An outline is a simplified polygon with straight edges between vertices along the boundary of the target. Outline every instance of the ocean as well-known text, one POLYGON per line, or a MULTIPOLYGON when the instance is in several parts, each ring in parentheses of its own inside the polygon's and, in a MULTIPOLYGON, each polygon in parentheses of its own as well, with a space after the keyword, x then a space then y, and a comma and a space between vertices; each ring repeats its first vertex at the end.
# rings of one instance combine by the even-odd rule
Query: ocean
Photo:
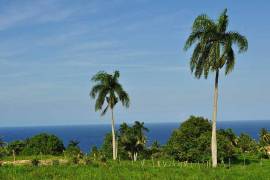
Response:
MULTIPOLYGON (((70 140, 77 140, 80 142, 79 146, 86 153, 90 151, 91 147, 95 146, 99 147, 102 143, 106 133, 111 132, 111 128, 110 123, 106 125, 84 125, 62 126, 50 126, 28 127, 0 127, 0 136, 3 136, 4 141, 9 142, 15 140, 22 140, 28 137, 41 133, 47 133, 54 134, 63 140, 64 144, 67 145, 70 140)), ((217 123, 218 128, 222 128, 224 129, 228 128, 232 128, 235 133, 239 135, 241 133, 247 133, 255 139, 258 139, 259 131, 262 127, 270 130, 270 120, 259 120, 257 121, 251 120, 249 121, 222 121, 217 123)), ((150 130, 147 134, 149 144, 156 140, 161 144, 165 144, 169 138, 174 129, 178 128, 180 125, 180 123, 145 123, 145 126, 150 130)), ((117 124, 117 129, 119 126, 117 124)))

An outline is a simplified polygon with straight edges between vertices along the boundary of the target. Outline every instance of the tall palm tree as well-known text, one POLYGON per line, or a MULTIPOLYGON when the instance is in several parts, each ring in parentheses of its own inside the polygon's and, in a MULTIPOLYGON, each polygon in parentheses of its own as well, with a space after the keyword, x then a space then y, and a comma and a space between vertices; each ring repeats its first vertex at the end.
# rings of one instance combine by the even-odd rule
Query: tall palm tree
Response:
POLYGON ((122 101, 121 102, 124 107, 129 107, 130 101, 128 94, 123 88, 121 84, 120 84, 118 80, 120 76, 120 75, 119 71, 115 71, 113 74, 109 74, 103 71, 101 71, 92 77, 92 81, 96 83, 92 88, 90 94, 90 95, 94 100, 96 97, 95 110, 96 111, 102 110, 101 115, 105 115, 108 109, 111 109, 112 135, 113 155, 113 159, 116 160, 117 156, 116 142, 115 131, 115 125, 114 112, 113 110, 118 101, 122 101), (107 105, 104 109, 102 109, 105 101, 106 101, 107 105))
POLYGON ((233 70, 235 62, 235 55, 233 45, 236 45, 239 49, 239 53, 247 51, 248 47, 248 42, 246 38, 242 35, 237 32, 231 31, 227 31, 228 23, 227 8, 221 14, 216 22, 209 18, 207 15, 203 14, 197 17, 194 22, 191 33, 186 41, 185 45, 184 50, 188 50, 194 43, 195 45, 191 58, 190 62, 190 66, 192 73, 194 73, 195 77, 199 79, 203 74, 206 79, 210 71, 215 73, 214 100, 213 108, 212 127, 212 137, 211 141, 212 159, 212 166, 215 167, 217 166, 217 153, 216 130, 216 125, 218 93, 218 83, 219 73, 221 69, 225 66, 225 75, 229 74, 233 70))

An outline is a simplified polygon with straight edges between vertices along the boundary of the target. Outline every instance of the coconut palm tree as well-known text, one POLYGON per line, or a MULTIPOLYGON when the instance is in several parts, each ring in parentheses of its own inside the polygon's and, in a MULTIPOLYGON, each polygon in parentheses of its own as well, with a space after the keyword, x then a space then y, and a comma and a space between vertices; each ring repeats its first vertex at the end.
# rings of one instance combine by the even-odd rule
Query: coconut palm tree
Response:
POLYGON ((124 107, 129 107, 130 101, 128 94, 123 88, 121 84, 120 84, 118 80, 120 76, 120 75, 119 71, 115 71, 113 74, 109 74, 103 71, 101 71, 92 77, 92 81, 96 83, 92 88, 90 94, 90 95, 94 100, 96 97, 95 110, 96 111, 102 110, 101 115, 105 115, 108 109, 112 110, 111 111, 112 135, 113 155, 113 159, 116 160, 117 156, 116 142, 115 129, 115 125, 114 112, 113 110, 118 101, 122 101, 121 102, 124 107), (103 110, 103 106, 105 102, 106 100, 106 106, 103 110))
POLYGON ((195 19, 193 24, 191 33, 186 41, 185 45, 184 50, 188 50, 191 46, 195 44, 195 45, 190 61, 190 66, 192 73, 194 73, 195 77, 199 79, 202 75, 207 79, 209 72, 215 73, 214 98, 213 112, 212 123, 212 137, 211 141, 212 159, 212 166, 215 167, 217 166, 217 153, 216 130, 216 123, 218 99, 218 85, 219 73, 222 68, 225 67, 225 75, 229 74, 233 70, 235 62, 235 53, 233 47, 235 44, 239 49, 239 53, 247 51, 248 47, 248 42, 246 38, 242 35, 237 32, 231 31, 227 31, 228 23, 227 9, 225 9, 219 17, 217 21, 214 21, 204 14, 200 15, 195 19))

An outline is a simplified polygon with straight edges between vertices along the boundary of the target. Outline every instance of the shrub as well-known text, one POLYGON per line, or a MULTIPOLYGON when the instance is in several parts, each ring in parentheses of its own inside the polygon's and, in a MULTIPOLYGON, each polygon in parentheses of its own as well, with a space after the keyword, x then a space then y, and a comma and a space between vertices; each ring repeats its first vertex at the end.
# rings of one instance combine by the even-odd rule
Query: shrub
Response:
POLYGON ((80 161, 78 157, 75 156, 71 158, 72 165, 73 164, 79 164, 79 160, 80 161))
POLYGON ((21 153, 25 147, 26 146, 25 142, 20 140, 15 140, 17 141, 10 142, 7 147, 8 154, 11 155, 13 154, 13 150, 16 156, 17 155, 21 154, 21 153))
POLYGON ((33 166, 38 166, 40 163, 41 162, 37 159, 35 158, 31 160, 32 167, 33 166))
POLYGON ((84 164, 87 165, 91 165, 93 162, 91 158, 87 156, 84 158, 84 164))
POLYGON ((166 152, 176 160, 197 162, 201 159, 197 156, 203 155, 206 154, 199 150, 198 145, 198 141, 197 141, 200 136, 205 133, 211 132, 211 125, 208 119, 204 119, 203 117, 199 117, 191 116, 191 117, 180 125, 180 127, 173 132, 165 148, 166 152))
MULTIPOLYGON (((167 154, 172 157, 176 160, 192 162, 204 162, 211 159, 211 123, 206 119, 199 117, 191 116, 189 119, 182 123, 178 129, 173 132, 165 148, 167 154)), ((232 158, 235 152, 234 141, 234 137, 236 137, 231 130, 218 130, 217 133, 218 161, 227 160, 228 158, 232 158)))
POLYGON ((78 154, 80 157, 81 152, 79 148, 75 147, 71 147, 67 149, 64 151, 65 156, 69 157, 73 157, 76 156, 77 158, 78 154))
POLYGON ((44 133, 40 134, 39 134, 30 138, 25 140, 26 145, 22 152, 22 154, 27 155, 37 155, 41 154, 48 155, 59 155, 63 153, 64 147, 63 143, 58 137, 54 135, 51 135, 44 133))
POLYGON ((83 153, 81 151, 80 147, 78 146, 79 142, 77 141, 71 140, 68 145, 65 151, 64 152, 65 156, 72 158, 75 157, 81 158, 83 157, 83 153))
POLYGON ((60 164, 59 160, 52 160, 52 165, 54 166, 58 166, 60 164))
POLYGON ((107 158, 104 156, 102 156, 101 155, 100 160, 102 163, 106 163, 107 162, 107 158))

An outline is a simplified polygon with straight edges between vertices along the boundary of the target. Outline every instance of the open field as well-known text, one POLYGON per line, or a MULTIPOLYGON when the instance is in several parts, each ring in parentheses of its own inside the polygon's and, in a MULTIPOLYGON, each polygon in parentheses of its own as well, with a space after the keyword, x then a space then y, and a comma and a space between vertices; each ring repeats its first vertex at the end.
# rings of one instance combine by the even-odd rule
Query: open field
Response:
POLYGON ((24 180, 35 179, 257 179, 270 179, 270 160, 263 160, 262 164, 258 162, 255 162, 244 166, 243 164, 233 165, 229 167, 228 165, 221 165, 215 169, 206 166, 208 164, 189 164, 170 161, 155 161, 154 163, 150 160, 147 161, 138 161, 133 163, 129 161, 114 162, 110 161, 106 163, 97 162, 93 162, 88 165, 76 165, 74 164, 40 166, 36 167, 29 165, 16 165, 18 166, 6 165, 0 167, 0 179, 6 180, 7 179, 20 179, 24 180))

